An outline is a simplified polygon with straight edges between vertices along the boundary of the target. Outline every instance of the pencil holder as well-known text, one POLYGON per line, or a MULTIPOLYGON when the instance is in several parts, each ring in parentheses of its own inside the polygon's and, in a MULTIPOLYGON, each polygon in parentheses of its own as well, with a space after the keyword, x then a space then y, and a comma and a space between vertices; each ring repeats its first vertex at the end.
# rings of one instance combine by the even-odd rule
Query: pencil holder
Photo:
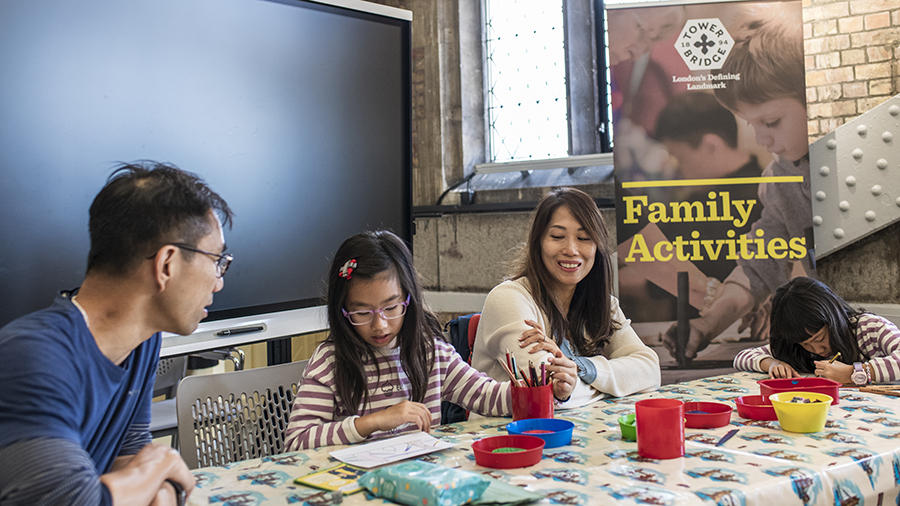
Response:
POLYGON ((533 418, 554 418, 554 402, 552 384, 535 387, 520 387, 512 384, 512 401, 513 419, 514 421, 533 418))

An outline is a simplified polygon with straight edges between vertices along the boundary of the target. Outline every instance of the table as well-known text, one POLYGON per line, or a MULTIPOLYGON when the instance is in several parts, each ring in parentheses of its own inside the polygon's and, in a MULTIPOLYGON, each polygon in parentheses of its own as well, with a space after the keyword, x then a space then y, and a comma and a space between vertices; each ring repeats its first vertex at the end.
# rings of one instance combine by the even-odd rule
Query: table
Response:
MULTIPOLYGON (((842 389, 840 404, 831 406, 825 430, 810 435, 782 432, 777 421, 757 421, 740 418, 733 410, 730 425, 714 429, 686 429, 686 456, 669 460, 648 460, 638 456, 636 443, 621 440, 617 417, 633 410, 635 401, 650 398, 676 398, 686 401, 713 401, 733 404, 734 397, 760 393, 756 381, 767 377, 756 373, 740 372, 663 386, 659 391, 597 402, 586 407, 557 412, 557 417, 575 422, 574 437, 570 446, 544 450, 542 462, 532 467, 507 470, 488 469, 475 465, 470 443, 479 438, 503 434, 510 419, 488 418, 438 427, 431 434, 458 444, 453 448, 421 457, 428 462, 478 472, 546 495, 541 504, 700 504, 780 506, 785 505, 829 505, 898 504, 900 488, 900 398, 864 393, 854 389, 842 389), (715 444, 734 427, 740 431, 722 446, 715 444)), ((341 447, 328 447, 309 451, 290 453, 193 471, 198 483, 189 504, 327 504, 321 491, 293 484, 294 478, 337 464, 327 453, 341 447)), ((348 505, 367 503, 364 492, 343 498, 348 505)))

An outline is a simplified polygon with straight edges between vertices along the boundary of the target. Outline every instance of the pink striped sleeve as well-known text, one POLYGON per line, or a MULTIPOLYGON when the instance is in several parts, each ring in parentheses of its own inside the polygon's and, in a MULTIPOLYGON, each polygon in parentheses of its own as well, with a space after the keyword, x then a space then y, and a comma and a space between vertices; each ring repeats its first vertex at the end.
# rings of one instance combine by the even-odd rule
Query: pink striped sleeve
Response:
POLYGON ((444 369, 443 385, 441 394, 442 398, 485 416, 511 416, 511 391, 509 382, 498 382, 463 361, 450 345, 440 340, 436 340, 437 369, 444 369))
POLYGON ((761 368, 761 361, 766 358, 773 358, 768 344, 761 347, 749 348, 742 350, 736 354, 733 364, 734 368, 738 370, 768 373, 761 368))
POLYGON ((363 439, 355 429, 355 416, 345 417, 341 419, 335 419, 336 406, 333 373, 334 355, 332 346, 327 343, 318 347, 311 358, 305 372, 292 406, 288 427, 285 432, 285 451, 294 451, 318 447, 359 442, 363 439))
POLYGON ((872 383, 892 382, 900 380, 900 331, 892 322, 878 315, 866 314, 860 317, 857 327, 857 337, 860 348, 870 358, 869 363, 873 372, 872 383))

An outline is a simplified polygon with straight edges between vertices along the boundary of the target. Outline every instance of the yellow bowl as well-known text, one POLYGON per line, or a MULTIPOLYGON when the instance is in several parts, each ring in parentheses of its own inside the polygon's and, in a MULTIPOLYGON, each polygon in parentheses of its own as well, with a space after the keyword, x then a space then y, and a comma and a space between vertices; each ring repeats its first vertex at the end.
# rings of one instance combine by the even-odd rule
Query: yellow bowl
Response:
POLYGON ((833 398, 825 394, 810 392, 798 392, 793 391, 773 394, 769 396, 782 429, 789 432, 806 433, 817 432, 823 430, 833 398), (812 402, 789 402, 795 398, 803 398, 812 402))

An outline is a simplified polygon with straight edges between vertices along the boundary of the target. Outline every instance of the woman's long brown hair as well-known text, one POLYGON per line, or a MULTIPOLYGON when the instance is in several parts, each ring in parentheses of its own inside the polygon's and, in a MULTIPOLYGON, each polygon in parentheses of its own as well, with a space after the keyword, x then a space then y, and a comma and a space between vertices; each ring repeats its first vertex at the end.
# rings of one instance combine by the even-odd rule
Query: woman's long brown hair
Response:
POLYGON ((607 228, 598 207, 592 198, 582 191, 572 188, 563 187, 555 189, 548 193, 536 207, 526 245, 516 262, 512 279, 527 277, 532 296, 549 320, 548 334, 559 344, 566 337, 581 356, 595 356, 601 353, 613 333, 621 327, 611 316, 611 297, 613 290, 611 255, 607 228), (552 287, 555 282, 542 261, 542 244, 554 212, 564 206, 582 226, 597 248, 593 267, 586 277, 578 283, 567 314, 563 314, 558 305, 553 299, 552 287))

